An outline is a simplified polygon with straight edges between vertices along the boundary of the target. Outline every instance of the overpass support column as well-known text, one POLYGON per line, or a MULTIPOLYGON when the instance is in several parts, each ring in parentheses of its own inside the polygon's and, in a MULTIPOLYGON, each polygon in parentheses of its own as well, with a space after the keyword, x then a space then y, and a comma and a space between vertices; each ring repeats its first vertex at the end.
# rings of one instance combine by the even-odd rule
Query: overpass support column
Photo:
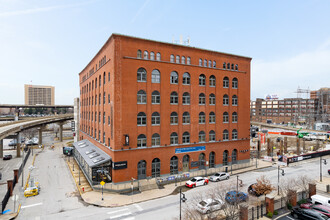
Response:
POLYGON ((1 139, 0 142, 0 158, 3 158, 3 139, 1 139))
POLYGON ((19 157, 21 156, 21 137, 20 133, 17 133, 17 140, 16 144, 17 142, 16 149, 16 156, 19 157))
POLYGON ((59 128, 60 138, 60 142, 64 141, 63 140, 63 122, 61 123, 59 123, 59 128))
POLYGON ((40 126, 38 129, 39 135, 38 140, 39 138, 39 145, 42 145, 42 134, 44 127, 45 126, 40 126))

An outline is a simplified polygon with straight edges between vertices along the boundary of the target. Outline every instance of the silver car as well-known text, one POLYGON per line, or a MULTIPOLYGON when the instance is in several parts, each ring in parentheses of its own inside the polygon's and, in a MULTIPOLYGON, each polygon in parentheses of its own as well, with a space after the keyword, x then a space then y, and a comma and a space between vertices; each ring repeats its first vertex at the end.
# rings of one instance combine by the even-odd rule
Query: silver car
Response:
POLYGON ((229 173, 221 172, 217 172, 219 173, 216 173, 210 177, 210 181, 217 182, 215 181, 226 180, 230 178, 230 177, 229 173))
POLYGON ((218 199, 205 199, 198 203, 197 208, 198 211, 204 214, 208 214, 214 211, 219 210, 221 209, 224 203, 222 200, 218 199))

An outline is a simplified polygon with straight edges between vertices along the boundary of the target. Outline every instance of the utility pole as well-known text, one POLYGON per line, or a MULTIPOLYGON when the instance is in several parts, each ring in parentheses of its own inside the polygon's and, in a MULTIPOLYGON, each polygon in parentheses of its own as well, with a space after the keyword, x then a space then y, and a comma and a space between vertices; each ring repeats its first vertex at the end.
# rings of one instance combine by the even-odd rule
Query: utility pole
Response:
POLYGON ((320 182, 322 182, 322 160, 325 166, 327 163, 326 159, 322 159, 322 155, 320 158, 320 182))

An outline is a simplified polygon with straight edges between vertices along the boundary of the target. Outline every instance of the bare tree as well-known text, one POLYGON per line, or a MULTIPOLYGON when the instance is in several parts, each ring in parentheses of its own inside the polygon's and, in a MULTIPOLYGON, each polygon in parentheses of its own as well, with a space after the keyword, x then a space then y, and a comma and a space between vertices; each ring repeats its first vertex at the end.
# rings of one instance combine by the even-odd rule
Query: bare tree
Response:
POLYGON ((22 133, 25 138, 30 139, 36 136, 37 133, 37 129, 35 128, 29 128, 31 129, 24 130, 22 133))
POLYGON ((271 181, 264 176, 266 175, 262 175, 261 177, 257 179, 257 183, 251 186, 256 192, 259 195, 265 195, 270 193, 276 188, 269 182, 271 181))
POLYGON ((308 193, 309 189, 309 184, 311 183, 315 183, 315 180, 306 175, 302 175, 300 176, 295 180, 295 184, 297 187, 297 189, 302 191, 302 196, 303 198, 307 198, 308 193))

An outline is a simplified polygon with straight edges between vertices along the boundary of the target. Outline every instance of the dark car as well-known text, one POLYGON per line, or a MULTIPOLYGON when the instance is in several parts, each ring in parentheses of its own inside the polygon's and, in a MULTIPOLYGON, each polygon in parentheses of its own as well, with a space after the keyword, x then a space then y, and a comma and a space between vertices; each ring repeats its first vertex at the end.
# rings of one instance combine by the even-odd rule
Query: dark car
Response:
POLYGON ((12 159, 12 155, 4 155, 3 160, 8 160, 12 159))
POLYGON ((248 200, 248 195, 246 193, 242 192, 232 191, 230 191, 226 193, 225 199, 228 203, 232 204, 237 203, 244 202, 248 200))
POLYGON ((329 219, 328 217, 320 213, 315 210, 311 209, 293 208, 291 212, 291 214, 294 218, 298 219, 315 220, 325 220, 329 219))
POLYGON ((254 188, 257 183, 253 183, 255 184, 252 184, 249 186, 247 192, 248 190, 248 193, 254 196, 258 197, 262 195, 262 194, 257 193, 255 189, 256 188, 254 188))
POLYGON ((304 209, 311 209, 321 213, 327 216, 328 217, 330 217, 330 207, 323 205, 315 205, 311 203, 304 203, 306 204, 301 204, 300 207, 304 209))
POLYGON ((330 176, 330 169, 328 169, 328 173, 330 176))

